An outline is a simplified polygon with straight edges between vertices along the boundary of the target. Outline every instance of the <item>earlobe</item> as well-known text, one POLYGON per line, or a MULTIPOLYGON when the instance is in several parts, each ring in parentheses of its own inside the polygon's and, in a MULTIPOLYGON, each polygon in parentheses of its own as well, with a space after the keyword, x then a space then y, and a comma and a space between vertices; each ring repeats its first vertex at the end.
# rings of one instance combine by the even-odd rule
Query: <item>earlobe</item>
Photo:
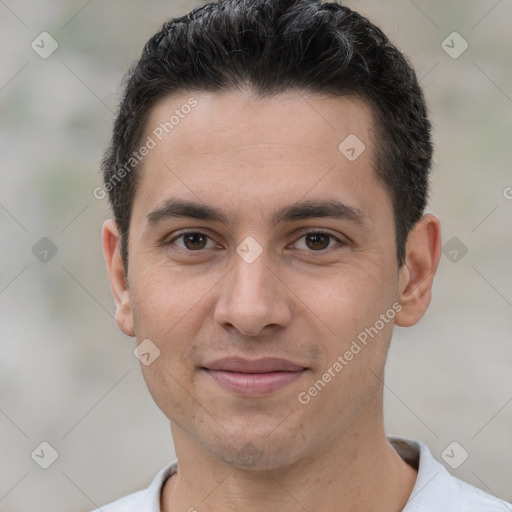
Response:
POLYGON ((116 309, 115 318, 119 328, 125 334, 129 336, 134 336, 134 327, 133 316, 130 299, 130 294, 125 273, 124 265, 121 255, 121 238, 116 223, 112 218, 104 222, 102 230, 102 240, 103 250, 110 282, 111 289, 116 309))
POLYGON ((407 241, 405 261, 399 276, 399 301, 403 308, 396 316, 396 325, 404 327, 413 325, 420 320, 426 311, 430 302, 433 279, 438 266, 441 254, 441 232, 439 219, 434 214, 425 214, 418 222, 410 233, 407 241))

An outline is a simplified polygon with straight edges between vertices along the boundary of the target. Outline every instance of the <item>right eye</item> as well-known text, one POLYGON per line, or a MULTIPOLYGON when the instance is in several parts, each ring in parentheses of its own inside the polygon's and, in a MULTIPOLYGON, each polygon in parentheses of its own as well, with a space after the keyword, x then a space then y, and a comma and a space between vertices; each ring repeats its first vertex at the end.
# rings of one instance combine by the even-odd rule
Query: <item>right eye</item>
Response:
POLYGON ((207 248, 213 248, 211 247, 206 247, 207 241, 209 240, 215 245, 208 235, 198 231, 190 231, 183 231, 178 234, 171 239, 166 242, 165 241, 165 245, 175 245, 181 249, 186 251, 193 252, 197 252, 207 248), (178 239, 182 241, 182 245, 175 243, 178 239))

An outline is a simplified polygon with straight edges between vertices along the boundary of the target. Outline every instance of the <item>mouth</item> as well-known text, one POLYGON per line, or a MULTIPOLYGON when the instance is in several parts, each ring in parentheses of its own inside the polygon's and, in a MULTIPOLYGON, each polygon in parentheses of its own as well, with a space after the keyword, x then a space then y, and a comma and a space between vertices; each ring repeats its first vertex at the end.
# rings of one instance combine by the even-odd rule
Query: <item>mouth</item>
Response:
POLYGON ((211 362, 200 369, 225 389, 243 396, 255 396, 267 394, 282 388, 302 377, 308 368, 283 359, 265 358, 254 360, 248 360, 241 358, 225 358, 211 362))

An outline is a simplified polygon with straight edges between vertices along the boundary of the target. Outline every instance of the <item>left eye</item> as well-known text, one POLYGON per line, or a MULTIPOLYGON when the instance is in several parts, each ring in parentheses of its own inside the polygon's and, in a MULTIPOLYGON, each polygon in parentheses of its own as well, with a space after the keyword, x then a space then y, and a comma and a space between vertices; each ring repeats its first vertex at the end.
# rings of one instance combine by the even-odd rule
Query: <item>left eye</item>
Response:
MULTIPOLYGON (((309 232, 304 234, 299 240, 304 239, 305 245, 305 249, 310 249, 316 252, 322 251, 326 249, 330 248, 330 243, 333 239, 339 243, 342 243, 338 238, 333 235, 329 233, 318 231, 319 232, 309 232)), ((299 249, 304 249, 304 247, 299 247, 299 249)), ((294 243, 297 244, 298 242, 294 243)))

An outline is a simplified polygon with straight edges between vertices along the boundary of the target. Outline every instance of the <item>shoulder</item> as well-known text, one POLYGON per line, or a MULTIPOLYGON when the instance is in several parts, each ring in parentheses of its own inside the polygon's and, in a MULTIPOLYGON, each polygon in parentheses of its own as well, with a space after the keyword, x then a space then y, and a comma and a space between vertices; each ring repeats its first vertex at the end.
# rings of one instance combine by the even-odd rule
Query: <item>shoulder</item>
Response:
POLYGON ((93 512, 139 512, 139 506, 143 503, 146 492, 145 490, 142 490, 123 497, 111 503, 94 510, 93 512))
POLYGON ((465 482, 451 475, 440 465, 442 470, 433 477, 431 483, 431 489, 423 491, 419 488, 415 494, 412 494, 406 507, 403 512, 420 512, 432 510, 432 507, 442 507, 443 512, 501 512, 512 511, 512 505, 489 494, 476 487, 465 482))
POLYGON ((177 461, 174 461, 161 470, 155 477, 148 488, 133 493, 123 497, 113 502, 95 509, 93 512, 160 512, 160 498, 161 492, 165 483, 169 477, 176 473, 177 469, 177 461))
POLYGON ((416 483, 403 512, 430 512, 434 510, 441 510, 445 512, 499 512, 512 511, 512 505, 489 494, 451 475, 442 464, 435 459, 426 445, 418 441, 407 440, 399 438, 388 438, 390 442, 402 457, 409 463, 417 466, 418 473, 416 483), (410 463, 411 455, 416 452, 416 464, 410 463), (404 452, 408 459, 404 456, 404 452))

